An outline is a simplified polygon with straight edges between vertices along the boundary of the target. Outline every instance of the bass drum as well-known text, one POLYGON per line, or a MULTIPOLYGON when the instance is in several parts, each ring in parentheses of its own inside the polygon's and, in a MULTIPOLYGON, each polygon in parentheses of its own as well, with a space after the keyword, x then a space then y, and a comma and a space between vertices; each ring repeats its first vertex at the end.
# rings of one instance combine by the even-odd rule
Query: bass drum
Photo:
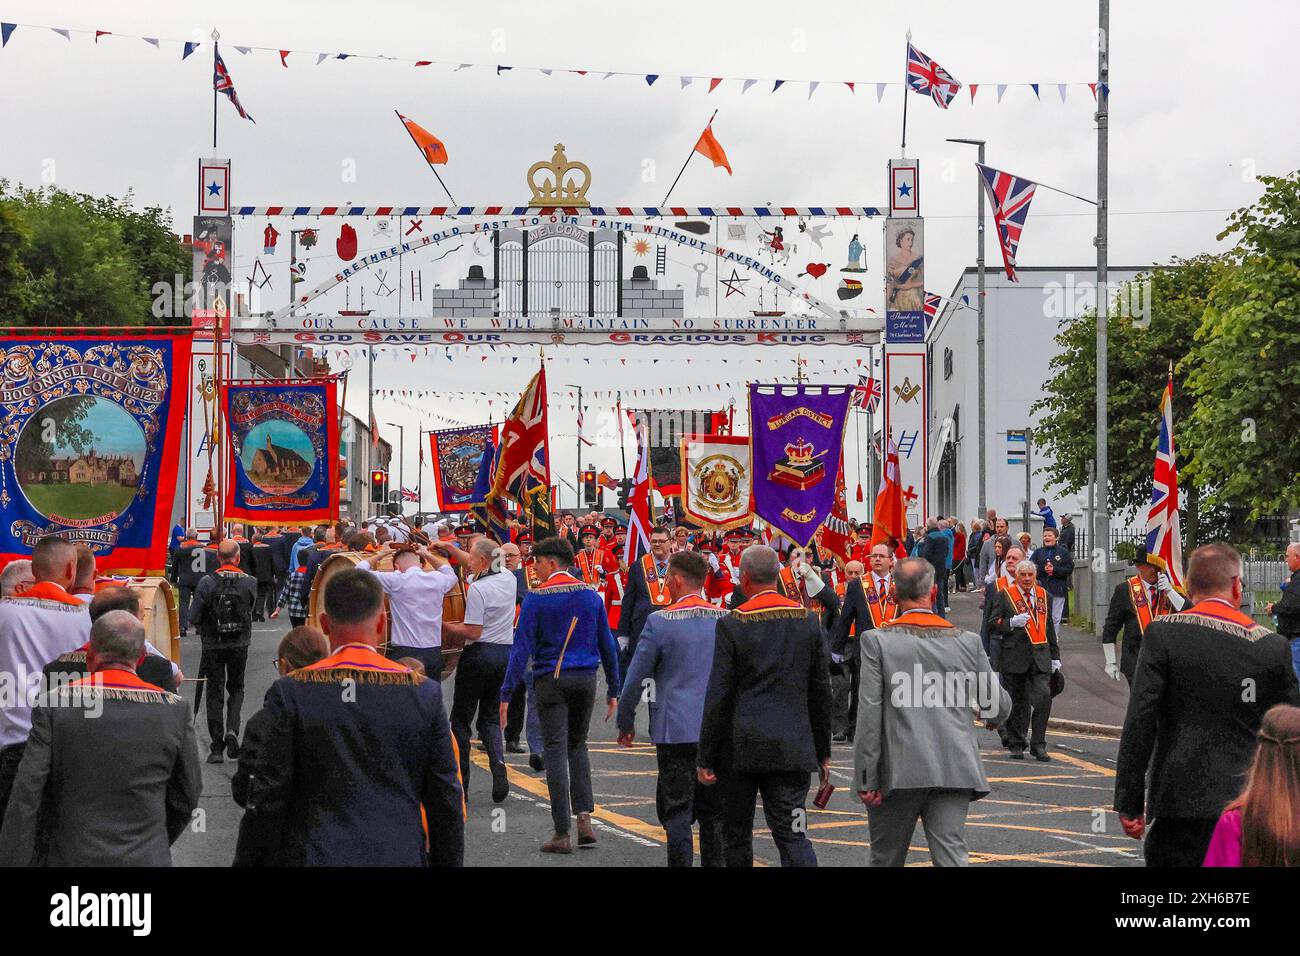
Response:
POLYGON ((181 667, 181 644, 177 595, 168 580, 162 577, 115 577, 97 580, 97 589, 116 586, 127 587, 137 592, 140 599, 140 616, 144 625, 146 639, 176 665, 181 667))
MULTIPOLYGON (((368 559, 373 570, 380 573, 393 571, 395 552, 387 550, 373 553, 353 552, 339 552, 326 559, 317 571, 311 588, 307 624, 320 629, 320 615, 323 608, 323 593, 330 579, 342 570, 355 567, 368 559)), ((443 620, 458 623, 463 622, 465 614, 465 598, 463 585, 458 577, 457 586, 444 596, 443 620)), ((444 633, 442 646, 443 656, 443 672, 440 679, 444 680, 453 673, 458 662, 463 642, 444 633)), ((422 565, 425 570, 431 570, 433 564, 422 558, 422 565)))

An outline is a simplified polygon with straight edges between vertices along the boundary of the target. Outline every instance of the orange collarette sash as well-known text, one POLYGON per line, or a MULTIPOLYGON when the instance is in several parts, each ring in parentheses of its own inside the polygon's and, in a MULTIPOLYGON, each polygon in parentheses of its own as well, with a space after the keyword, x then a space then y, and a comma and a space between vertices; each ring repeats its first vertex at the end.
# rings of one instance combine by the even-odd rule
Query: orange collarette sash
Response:
POLYGON ((913 611, 884 622, 880 627, 907 626, 929 628, 954 628, 953 624, 940 616, 926 611, 913 611))
POLYGON ((83 602, 55 583, 46 581, 41 581, 27 588, 20 596, 25 599, 49 601, 75 607, 86 607, 83 602))
POLYGON ((291 672, 289 677, 299 682, 322 683, 336 683, 348 677, 353 677, 364 683, 386 684, 419 684, 423 679, 409 668, 384 656, 373 647, 362 642, 343 646, 324 659, 291 672))
POLYGON ((875 587, 874 576, 866 573, 863 578, 868 608, 872 618, 873 626, 879 628, 894 618, 897 610, 897 604, 893 599, 891 579, 891 594, 882 600, 875 587))
POLYGON ((651 602, 657 606, 666 606, 671 602, 671 598, 667 591, 666 583, 660 580, 654 558, 651 552, 641 555, 642 568, 651 602))
POLYGON ((674 602, 668 605, 667 610, 680 610, 692 608, 707 608, 711 610, 718 610, 716 605, 697 594, 689 594, 674 602))
POLYGON ((594 556, 595 552, 584 549, 578 553, 577 558, 583 581, 588 584, 594 585, 599 582, 601 565, 597 564, 594 556))
POLYGON ((1128 584, 1130 596, 1140 628, 1140 633, 1144 634, 1146 630, 1155 618, 1169 614, 1171 610, 1166 595, 1160 594, 1156 606, 1152 607, 1147 597, 1147 591, 1146 584, 1137 575, 1128 579, 1128 584))
POLYGON ((784 596, 799 602, 801 606, 806 606, 804 593, 800 585, 800 579, 795 578, 793 570, 789 566, 781 568, 778 580, 778 591, 784 596))
POLYGON ((1027 604, 1019 587, 1008 587, 1006 591, 1018 614, 1026 614, 1030 617, 1025 629, 1032 645, 1043 645, 1048 643, 1046 628, 1047 619, 1046 592, 1041 586, 1035 586, 1034 590, 1035 606, 1031 609, 1027 604))

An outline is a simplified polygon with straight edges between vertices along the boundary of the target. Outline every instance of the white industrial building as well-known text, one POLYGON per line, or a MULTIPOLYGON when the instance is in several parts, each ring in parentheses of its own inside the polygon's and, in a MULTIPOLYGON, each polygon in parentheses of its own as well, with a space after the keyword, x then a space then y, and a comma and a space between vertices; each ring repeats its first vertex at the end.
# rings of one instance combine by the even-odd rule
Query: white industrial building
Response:
MULTIPOLYGON (((1019 282, 1012 282, 990 263, 986 270, 986 403, 987 505, 1015 521, 1022 512, 1026 483, 1025 466, 1008 464, 1008 430, 1037 428, 1038 420, 1030 415, 1030 407, 1044 395, 1043 386, 1050 374, 1049 363, 1059 350, 1055 340, 1063 318, 1073 318, 1095 307, 1095 267, 1019 267, 1019 282)), ((967 520, 979 516, 978 457, 978 427, 977 268, 967 267, 927 334, 930 392, 930 454, 929 497, 930 511, 967 520)), ((1030 503, 1044 496, 1057 514, 1081 515, 1087 507, 1087 488, 1069 496, 1047 484, 1042 474, 1030 476, 1030 503)), ((1149 268, 1111 267, 1108 274, 1112 289, 1149 268)), ((1036 471, 1041 461, 1031 446, 1031 466, 1036 471)))

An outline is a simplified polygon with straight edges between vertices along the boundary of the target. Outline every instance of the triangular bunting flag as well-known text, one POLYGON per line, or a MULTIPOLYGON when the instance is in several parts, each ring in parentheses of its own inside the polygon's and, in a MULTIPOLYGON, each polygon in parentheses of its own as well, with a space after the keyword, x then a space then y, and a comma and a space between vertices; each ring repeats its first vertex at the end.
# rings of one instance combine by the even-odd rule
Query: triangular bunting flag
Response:
POLYGON ((336 55, 336 59, 343 60, 347 59, 351 55, 344 53, 340 53, 336 55))
POLYGON ((500 75, 503 71, 507 71, 513 69, 512 67, 503 65, 497 65, 496 70, 497 75, 500 75))
POLYGON ((454 73, 467 68, 469 68, 474 65, 470 63, 461 63, 453 71, 454 73))
POLYGON ((200 44, 196 42, 186 42, 184 45, 182 55, 182 61, 190 55, 198 48, 200 44))
POLYGON ((1088 86, 1095 100, 1097 97, 1097 83, 1087 83, 1088 86))
POLYGON ((975 83, 971 83, 969 86, 970 101, 973 103, 979 86, 981 84, 975 83))
POLYGON ((101 36, 108 35, 112 35, 110 31, 95 30, 95 36, 94 41, 97 45, 98 40, 101 36))
POLYGON ((810 81, 808 95, 808 99, 811 99, 814 93, 819 85, 819 81, 810 81))
POLYGON ((1007 88, 1007 84, 997 84, 997 101, 1000 103, 1007 88))
POLYGON ((685 76, 680 77, 681 88, 684 89, 688 87, 693 82, 693 77, 685 76))
POLYGON ((543 68, 539 71, 548 77, 551 76, 553 71, 551 69, 543 68))
POLYGON ((1102 96, 1108 97, 1109 93, 1109 88, 1108 84, 1101 84, 1100 87, 1102 96))
POLYGON ((856 93, 855 86, 855 82, 845 82, 845 85, 850 89, 851 93, 856 93))
POLYGON ((1035 95, 1036 99, 1041 99, 1039 92, 1039 84, 1034 83, 1029 84, 1035 95))
POLYGON ((13 23, 0 23, 0 46, 6 46, 9 39, 16 28, 17 24, 13 23))
POLYGON ((325 53, 319 53, 318 56, 318 65, 319 65, 329 58, 329 54, 325 53))
POLYGON ((63 36, 66 39, 70 40, 70 31, 65 28, 51 28, 53 32, 63 36))
MULTIPOLYGON (((248 55, 251 51, 251 47, 243 46, 235 46, 234 48, 242 55, 248 55)), ((195 44, 196 47, 199 44, 195 44)))
POLYGON ((1067 94, 1067 84, 1063 83, 1058 84, 1058 90, 1060 97, 1062 103, 1066 102, 1067 94))
POLYGON ((287 57, 291 51, 287 50, 279 50, 279 56, 283 67, 287 69, 287 57))
POLYGON ((742 96, 751 87, 759 81, 753 79, 747 79, 743 81, 742 92, 742 96))
POLYGON ((776 79, 773 88, 772 92, 775 92, 786 82, 782 79, 776 79))
POLYGON ((414 65, 415 67, 419 67, 431 65, 433 61, 417 61, 414 65))
POLYGON ((709 91, 710 93, 722 82, 723 78, 719 77, 714 77, 710 80, 708 93, 709 91))
POLYGON ((876 86, 877 97, 878 103, 882 101, 887 84, 885 83, 877 83, 876 86))
POLYGON ((655 74, 648 74, 644 77, 648 86, 652 86, 659 77, 659 75, 655 74))

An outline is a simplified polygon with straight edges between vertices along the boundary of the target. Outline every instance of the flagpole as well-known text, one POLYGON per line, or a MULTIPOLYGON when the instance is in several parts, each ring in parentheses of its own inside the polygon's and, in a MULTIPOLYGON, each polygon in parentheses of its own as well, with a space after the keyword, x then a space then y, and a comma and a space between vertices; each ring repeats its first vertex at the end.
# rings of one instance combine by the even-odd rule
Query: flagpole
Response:
MULTIPOLYGON (((669 198, 694 155, 699 141, 697 136, 697 143, 693 144, 690 152, 687 158, 665 196, 661 206, 666 206, 669 198)), ((719 110, 715 109, 706 126, 706 130, 710 127, 719 110)))
POLYGON ((408 134, 421 153, 426 158, 426 162, 446 194, 453 205, 458 205, 450 192, 441 178, 433 164, 429 161, 427 155, 407 126, 399 111, 394 110, 404 129, 408 134))
POLYGON ((213 87, 213 146, 214 152, 217 148, 218 98, 218 94, 216 86, 216 68, 218 53, 217 42, 219 38, 219 33, 214 26, 211 36, 213 43, 213 79, 212 83, 213 87))
MULTIPOLYGON (((905 51, 905 64, 903 90, 903 99, 904 105, 902 123, 901 151, 900 155, 905 158, 906 146, 906 136, 907 114, 909 83, 908 83, 910 60, 905 51)), ((912 35, 910 29, 906 33, 907 44, 909 48, 912 35)))

